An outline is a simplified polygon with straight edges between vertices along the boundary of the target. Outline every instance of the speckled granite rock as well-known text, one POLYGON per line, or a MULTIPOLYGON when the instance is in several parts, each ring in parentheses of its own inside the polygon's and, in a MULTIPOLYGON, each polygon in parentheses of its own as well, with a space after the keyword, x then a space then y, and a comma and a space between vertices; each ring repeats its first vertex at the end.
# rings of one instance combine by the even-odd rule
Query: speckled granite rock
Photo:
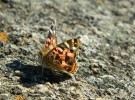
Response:
POLYGON ((0 46, 0 99, 5 100, 13 100, 20 97, 25 98, 28 100, 93 100, 134 100, 135 98, 135 40, 135 21, 134 17, 135 13, 135 0, 68 0, 24 0, 0 0, 0 32, 6 32, 9 37, 9 41, 2 46, 0 46), (37 53, 39 45, 36 41, 44 42, 44 38, 48 36, 48 30, 53 18, 56 18, 57 22, 57 26, 58 42, 61 42, 63 37, 64 40, 75 37, 81 37, 82 44, 82 48, 78 55, 78 59, 79 69, 76 75, 74 75, 71 77, 63 73, 57 77, 49 70, 45 68, 42 75, 42 69, 39 65, 37 58, 37 53))

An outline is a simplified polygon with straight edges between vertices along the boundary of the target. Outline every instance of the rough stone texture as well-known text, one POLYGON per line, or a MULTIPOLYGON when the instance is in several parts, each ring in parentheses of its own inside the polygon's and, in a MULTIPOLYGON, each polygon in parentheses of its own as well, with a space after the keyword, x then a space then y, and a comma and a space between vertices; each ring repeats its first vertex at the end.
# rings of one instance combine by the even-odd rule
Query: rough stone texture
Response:
POLYGON ((0 46, 0 99, 5 100, 14 100, 14 98, 25 98, 28 100, 96 100, 135 100, 135 32, 135 0, 0 0, 0 32, 6 32, 9 37, 9 41, 2 46, 0 46), (37 53, 39 44, 33 41, 39 41, 42 43, 44 42, 44 38, 48 35, 48 30, 53 18, 57 20, 57 27, 58 41, 61 42, 62 38, 67 39, 80 36, 83 45, 78 57, 79 69, 76 75, 70 77, 64 73, 59 76, 54 76, 50 70, 44 69, 42 76, 42 69, 39 65, 37 58, 37 53))

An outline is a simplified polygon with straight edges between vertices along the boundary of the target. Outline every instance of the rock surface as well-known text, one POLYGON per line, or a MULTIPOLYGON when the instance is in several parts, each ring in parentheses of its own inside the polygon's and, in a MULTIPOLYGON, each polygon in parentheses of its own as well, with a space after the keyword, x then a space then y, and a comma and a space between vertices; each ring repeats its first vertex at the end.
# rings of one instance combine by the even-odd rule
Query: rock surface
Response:
POLYGON ((6 32, 9 38, 9 41, 0 46, 0 100, 21 100, 25 100, 70 100, 135 100, 135 32, 135 0, 0 0, 0 32, 6 32), (78 55, 78 59, 79 69, 76 75, 74 75, 71 77, 63 73, 61 76, 54 76, 50 70, 44 69, 42 76, 42 69, 39 65, 37 58, 37 53, 39 44, 34 41, 39 41, 43 43, 48 34, 48 30, 53 18, 57 20, 57 27, 58 41, 61 42, 62 38, 67 39, 75 37, 81 37, 82 44, 82 48, 78 55))

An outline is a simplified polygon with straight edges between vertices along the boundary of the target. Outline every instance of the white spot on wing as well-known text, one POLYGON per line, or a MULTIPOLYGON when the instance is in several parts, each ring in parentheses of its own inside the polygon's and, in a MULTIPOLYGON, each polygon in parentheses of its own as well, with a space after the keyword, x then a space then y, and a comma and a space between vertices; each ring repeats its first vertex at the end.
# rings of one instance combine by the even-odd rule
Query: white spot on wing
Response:
POLYGON ((63 43, 65 44, 67 48, 70 48, 69 44, 66 42, 63 43))

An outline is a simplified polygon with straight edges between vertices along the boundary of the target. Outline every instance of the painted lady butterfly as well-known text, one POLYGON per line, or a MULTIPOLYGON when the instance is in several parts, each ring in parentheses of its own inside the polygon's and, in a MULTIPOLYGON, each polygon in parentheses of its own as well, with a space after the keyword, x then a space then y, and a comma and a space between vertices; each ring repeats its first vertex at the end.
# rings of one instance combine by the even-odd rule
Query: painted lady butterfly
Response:
POLYGON ((80 42, 79 38, 76 38, 68 40, 57 45, 56 28, 56 22, 54 21, 51 26, 50 28, 48 37, 45 42, 45 46, 38 52, 39 54, 39 60, 43 68, 48 68, 52 69, 53 72, 62 72, 60 71, 70 74, 75 74, 77 72, 78 68, 78 64, 77 64, 75 59, 78 51, 80 47, 80 42))

